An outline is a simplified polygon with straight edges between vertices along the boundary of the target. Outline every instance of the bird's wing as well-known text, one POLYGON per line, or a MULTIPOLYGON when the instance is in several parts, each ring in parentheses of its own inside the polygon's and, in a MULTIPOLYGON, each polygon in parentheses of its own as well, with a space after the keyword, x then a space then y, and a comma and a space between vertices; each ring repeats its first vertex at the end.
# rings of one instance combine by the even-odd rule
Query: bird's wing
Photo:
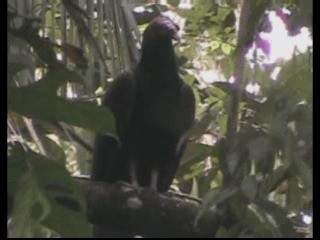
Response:
POLYGON ((187 131, 191 128, 194 123, 195 115, 195 99, 194 94, 192 88, 188 85, 184 83, 181 88, 180 100, 180 110, 184 118, 181 122, 180 126, 180 130, 182 134, 177 145, 176 152, 177 157, 180 159, 185 148, 186 144, 186 135, 187 131))
POLYGON ((103 106, 109 107, 114 115, 116 122, 117 132, 121 141, 129 125, 131 119, 134 106, 136 91, 136 86, 135 77, 132 72, 125 72, 117 77, 114 81, 108 88, 104 97, 103 102, 103 106))
POLYGON ((94 145, 92 172, 92 179, 100 181, 113 182, 123 179, 124 171, 123 163, 120 159, 119 154, 121 147, 120 143, 124 140, 124 135, 129 125, 133 109, 136 89, 135 85, 134 76, 131 72, 127 72, 118 76, 110 85, 107 90, 103 99, 102 105, 109 108, 115 116, 117 131, 120 142, 113 136, 105 134, 97 134, 94 145))
POLYGON ((95 138, 94 144, 93 157, 91 173, 91 179, 96 181, 113 182, 118 180, 119 172, 113 170, 116 159, 117 154, 119 147, 118 140, 114 136, 101 134, 97 134, 95 138))
POLYGON ((195 99, 194 94, 192 88, 188 85, 184 83, 183 83, 181 87, 178 110, 182 118, 179 125, 179 131, 182 134, 186 133, 187 130, 193 125, 195 116, 195 99))

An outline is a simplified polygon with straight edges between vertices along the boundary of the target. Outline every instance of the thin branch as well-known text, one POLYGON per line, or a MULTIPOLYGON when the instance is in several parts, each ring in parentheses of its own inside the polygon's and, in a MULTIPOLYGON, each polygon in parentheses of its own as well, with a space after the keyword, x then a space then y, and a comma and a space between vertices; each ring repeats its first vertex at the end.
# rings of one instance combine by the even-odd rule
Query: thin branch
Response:
POLYGON ((239 29, 237 39, 237 46, 235 51, 234 68, 234 81, 232 85, 231 98, 231 106, 228 118, 227 127, 227 140, 230 151, 233 151, 236 147, 236 135, 238 131, 238 122, 239 104, 241 100, 241 96, 242 90, 244 83, 243 78, 245 65, 246 61, 245 56, 247 50, 248 44, 252 42, 255 33, 261 17, 266 9, 270 5, 270 1, 266 0, 243 0, 241 6, 241 12, 239 25, 239 29))
POLYGON ((42 139, 43 136, 37 133, 36 129, 33 123, 33 120, 29 119, 25 117, 23 117, 23 121, 24 121, 28 130, 30 134, 30 135, 35 143, 36 143, 39 148, 40 153, 45 156, 49 158, 48 153, 45 148, 42 139))
POLYGON ((250 6, 250 1, 243 1, 241 12, 239 27, 238 38, 237 40, 238 44, 236 51, 235 60, 234 59, 235 64, 234 73, 234 80, 231 91, 231 107, 228 118, 227 127, 227 141, 229 145, 231 150, 235 148, 235 144, 236 136, 238 125, 238 120, 239 104, 241 96, 241 87, 243 79, 243 75, 245 60, 245 52, 244 45, 239 43, 242 43, 246 33, 246 28, 250 14, 251 9, 250 6))
POLYGON ((102 62, 104 66, 109 75, 109 71, 105 63, 105 60, 101 50, 99 46, 94 37, 90 31, 83 18, 83 16, 80 8, 71 1, 62 0, 62 2, 66 9, 70 15, 70 16, 74 21, 78 28, 78 29, 82 34, 89 44, 94 50, 100 59, 101 63, 102 62))

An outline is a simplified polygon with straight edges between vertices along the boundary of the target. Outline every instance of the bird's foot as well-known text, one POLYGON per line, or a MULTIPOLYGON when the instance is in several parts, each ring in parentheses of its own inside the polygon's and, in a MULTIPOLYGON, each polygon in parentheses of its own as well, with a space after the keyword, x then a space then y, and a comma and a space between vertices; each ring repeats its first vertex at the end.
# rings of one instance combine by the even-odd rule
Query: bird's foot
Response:
POLYGON ((131 161, 130 166, 130 175, 131 183, 134 189, 139 193, 141 192, 141 190, 137 179, 136 170, 136 165, 134 161, 131 161))
POLYGON ((124 192, 128 191, 131 191, 133 187, 130 183, 123 181, 118 181, 117 184, 118 185, 121 187, 122 191, 126 191, 124 192))
POLYGON ((133 180, 132 183, 132 185, 135 191, 136 190, 139 194, 141 191, 141 189, 138 182, 135 180, 133 180))
POLYGON ((151 178, 150 189, 155 192, 157 192, 157 188, 158 182, 159 172, 156 170, 152 170, 151 174, 151 178))
POLYGON ((139 194, 141 190, 140 191, 140 187, 138 183, 137 182, 135 183, 131 182, 133 183, 129 183, 124 181, 118 181, 117 184, 119 184, 122 188, 123 191, 131 191, 133 190, 138 192, 139 194))

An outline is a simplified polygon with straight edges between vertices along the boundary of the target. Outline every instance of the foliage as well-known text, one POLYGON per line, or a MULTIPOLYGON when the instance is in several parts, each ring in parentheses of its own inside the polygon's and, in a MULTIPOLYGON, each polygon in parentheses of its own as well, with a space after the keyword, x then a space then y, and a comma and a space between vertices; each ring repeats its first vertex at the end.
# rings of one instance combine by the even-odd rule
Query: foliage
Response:
MULTIPOLYGON (((92 236, 91 227, 86 218, 86 210, 83 193, 65 168, 65 149, 61 149, 61 139, 59 144, 45 136, 53 133, 62 138, 67 139, 70 146, 70 139, 62 127, 50 123, 63 122, 96 132, 105 132, 114 133, 114 120, 110 111, 96 106, 93 102, 71 100, 62 95, 71 82, 80 89, 86 87, 82 70, 74 59, 79 59, 79 51, 73 45, 62 45, 61 49, 55 42, 45 37, 39 36, 40 29, 38 23, 41 19, 19 16, 19 5, 9 11, 9 29, 8 29, 10 49, 9 55, 8 98, 9 117, 11 133, 7 138, 11 143, 9 158, 8 177, 8 193, 14 204, 9 227, 9 237, 35 237, 44 236, 77 237, 92 236), (71 59, 69 67, 61 61, 55 55, 61 51, 71 59), (12 136, 21 137, 23 148, 14 140, 12 136), (31 125, 25 125, 26 117, 31 118, 31 125), (26 130, 32 136, 24 135, 17 134, 26 130), (30 150, 30 148, 45 155, 44 156, 30 150), (72 58, 72 54, 78 54, 78 58, 72 58), (38 73, 39 77, 34 74, 38 73)), ((57 7, 53 1, 50 6, 57 7)), ((45 20, 55 21, 54 18, 45 20)))
POLYGON ((12 228, 10 229, 9 236, 14 237, 34 237, 46 235, 47 236, 78 237, 91 236, 91 229, 88 224, 86 217, 86 205, 82 191, 64 167, 32 151, 25 152, 20 145, 11 147, 8 162, 8 189, 9 193, 15 193, 14 200, 14 209, 12 215, 12 228))
MULTIPOLYGON (((197 103, 197 122, 187 135, 189 142, 176 177, 176 185, 181 191, 203 199, 195 224, 199 224, 207 211, 216 211, 223 220, 214 237, 296 237, 298 223, 289 214, 312 209, 313 197, 312 169, 313 165, 312 146, 312 52, 294 56, 289 62, 277 63, 281 70, 277 81, 273 81, 268 73, 258 68, 251 69, 246 62, 238 114, 239 122, 234 139, 236 148, 230 151, 226 137, 228 133, 227 123, 232 109, 233 84, 226 81, 232 76, 236 66, 235 51, 242 43, 236 41, 237 33, 235 27, 235 1, 219 1, 199 0, 191 10, 176 10, 180 15, 186 18, 185 34, 182 40, 182 46, 176 47, 181 74, 184 80, 193 87, 197 103), (205 82, 200 71, 212 69, 220 72, 219 81, 205 82), (260 95, 249 94, 244 89, 249 82, 260 83, 260 95)), ((13 199, 14 205, 9 226, 9 235, 17 237, 79 237, 90 236, 91 230, 85 216, 86 212, 83 194, 64 167, 72 162, 89 162, 79 157, 71 160, 72 140, 64 127, 55 124, 61 122, 94 132, 105 132, 114 133, 114 122, 112 114, 108 110, 100 108, 92 101, 114 76, 123 69, 130 68, 132 60, 129 50, 138 44, 129 41, 124 29, 120 1, 108 2, 114 10, 99 20, 87 16, 94 5, 87 5, 87 12, 71 4, 65 10, 70 12, 70 17, 63 11, 64 7, 60 1, 49 1, 47 6, 40 1, 34 1, 33 12, 36 17, 26 17, 28 13, 21 13, 19 6, 8 5, 8 44, 10 49, 8 53, 8 193, 13 199), (27 125, 26 116, 32 120, 33 128, 27 125), (69 89, 77 99, 70 99, 69 89), (117 31, 113 26, 117 26, 124 31, 117 31), (60 53, 63 60, 56 60, 60 53), (101 32, 101 25, 106 30, 101 32), (62 41, 65 36, 68 41, 62 41)), ((292 19, 294 23, 305 23, 310 26, 310 9, 297 1, 272 1, 275 6, 289 6, 300 16, 292 19)), ((256 1, 249 35, 254 35, 261 21, 259 13, 266 9, 265 1, 256 1)), ((84 167, 80 167, 80 173, 89 173, 84 167)), ((83 135, 88 140, 91 136, 83 135)))
MULTIPOLYGON (((209 84, 202 86, 194 83, 201 82, 200 77, 195 75, 196 79, 193 84, 194 90, 199 97, 198 108, 202 109, 198 115, 199 120, 194 129, 199 129, 198 133, 189 144, 177 177, 181 189, 204 198, 203 207, 198 216, 197 222, 205 212, 216 208, 226 220, 217 232, 216 237, 246 237, 250 236, 259 237, 288 237, 297 236, 295 227, 299 226, 288 217, 291 212, 297 213, 309 209, 312 205, 312 65, 310 61, 312 57, 311 52, 298 55, 288 62, 281 65, 282 69, 277 81, 273 81, 270 76, 260 69, 250 69, 247 65, 244 75, 246 85, 248 80, 260 83, 261 91, 259 96, 248 95, 243 93, 239 107, 239 126, 240 130, 235 137, 236 141, 236 151, 228 153, 228 146, 226 140, 226 122, 229 116, 231 100, 232 85, 226 82, 209 84), (201 144, 198 148, 196 142, 206 140, 201 132, 211 133, 216 137, 207 144, 201 144), (211 118, 211 123, 201 128, 206 118, 211 118)), ((216 14, 222 9, 226 11, 224 6, 213 12, 209 0, 205 4, 196 6, 189 12, 186 29, 186 42, 192 46, 199 44, 193 38, 197 39, 207 30, 210 37, 200 39, 210 43, 210 47, 206 49, 206 53, 216 57, 215 50, 222 46, 215 40, 219 38, 226 42, 231 38, 235 39, 234 32, 229 30, 222 32, 229 27, 222 27, 227 14, 216 14), (215 19, 219 16, 223 16, 217 22, 221 24, 215 25, 215 19)), ((192 51, 187 48, 179 54, 194 57, 199 53, 194 46, 192 51)), ((232 59, 233 55, 228 51, 220 51, 224 59, 232 59)), ((181 67, 187 70, 195 68, 195 64, 189 62, 181 67)), ((228 80, 230 70, 223 68, 228 80)), ((261 22, 257 17, 254 22, 261 22)), ((257 7, 263 6, 257 3, 257 7)))

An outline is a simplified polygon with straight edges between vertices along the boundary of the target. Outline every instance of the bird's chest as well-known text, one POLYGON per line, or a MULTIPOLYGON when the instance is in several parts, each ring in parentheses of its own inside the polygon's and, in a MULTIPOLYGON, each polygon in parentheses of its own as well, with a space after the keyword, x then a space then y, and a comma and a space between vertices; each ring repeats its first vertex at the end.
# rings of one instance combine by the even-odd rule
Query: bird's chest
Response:
POLYGON ((143 106, 142 112, 143 120, 142 122, 146 128, 149 126, 153 128, 160 129, 171 132, 175 132, 179 123, 181 117, 179 113, 180 98, 178 94, 172 91, 152 91, 143 94, 143 100, 142 108, 143 106))

